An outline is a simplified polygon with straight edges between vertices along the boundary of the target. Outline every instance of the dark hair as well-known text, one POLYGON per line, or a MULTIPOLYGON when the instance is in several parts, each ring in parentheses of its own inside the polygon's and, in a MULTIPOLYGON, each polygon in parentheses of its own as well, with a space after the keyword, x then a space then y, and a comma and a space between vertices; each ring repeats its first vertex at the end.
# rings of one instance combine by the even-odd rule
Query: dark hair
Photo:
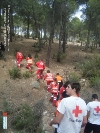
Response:
POLYGON ((59 73, 55 74, 58 75, 59 75, 59 73))
POLYGON ((67 84, 72 84, 70 83, 72 82, 69 81, 65 82, 66 83, 62 86, 65 88, 69 85, 67 84))
POLYGON ((50 73, 50 70, 47 70, 47 73, 50 73))
POLYGON ((92 99, 98 99, 98 95, 96 94, 92 94, 92 99))
POLYGON ((27 55, 29 56, 27 57, 32 58, 30 54, 27 55))
POLYGON ((81 87, 79 83, 72 83, 70 84, 72 89, 76 88, 74 89, 76 89, 76 93, 77 95, 80 91, 81 87))
POLYGON ((66 92, 65 90, 62 94, 63 99, 64 98, 68 97, 70 96, 66 94, 66 92))

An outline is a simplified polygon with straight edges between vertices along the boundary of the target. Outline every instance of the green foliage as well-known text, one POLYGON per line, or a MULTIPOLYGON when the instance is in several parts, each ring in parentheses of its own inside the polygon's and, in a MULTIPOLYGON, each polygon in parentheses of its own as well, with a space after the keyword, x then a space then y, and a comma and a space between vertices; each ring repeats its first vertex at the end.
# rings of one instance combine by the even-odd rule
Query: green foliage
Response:
POLYGON ((29 71, 25 71, 27 72, 23 73, 23 76, 25 79, 30 77, 30 72, 29 71))
POLYGON ((52 59, 54 59, 58 62, 59 62, 63 61, 66 57, 66 54, 59 52, 56 54, 54 53, 52 57, 52 59))
POLYGON ((12 119, 12 123, 11 121, 13 127, 19 131, 23 131, 21 132, 23 133, 24 130, 24 133, 44 133, 41 127, 40 126, 41 119, 43 111, 42 113, 41 110, 41 109, 43 105, 42 103, 40 104, 36 104, 33 108, 32 110, 30 106, 26 104, 21 106, 21 108, 14 114, 14 118, 12 119))
POLYGON ((8 114, 12 113, 12 111, 11 107, 6 100, 7 99, 4 99, 3 104, 4 111, 8 113, 8 114))
POLYGON ((83 72, 83 76, 86 77, 90 78, 91 77, 96 77, 100 76, 100 56, 95 55, 92 59, 88 60, 86 60, 82 67, 83 72))
POLYGON ((91 77, 89 81, 90 82, 90 86, 96 89, 100 89, 100 77, 91 77))
POLYGON ((83 63, 81 62, 77 64, 77 68, 78 66, 82 71, 83 77, 85 77, 89 79, 90 85, 92 87, 96 88, 100 88, 100 56, 94 55, 94 57, 84 61, 83 63))
POLYGON ((3 128, 3 119, 1 111, 0 113, 0 132, 2 132, 3 128))
POLYGON ((19 78, 21 78, 21 72, 17 67, 13 67, 10 71, 9 69, 10 78, 14 79, 19 78))
POLYGON ((79 82, 79 78, 77 74, 75 73, 70 73, 69 80, 72 82, 79 82))

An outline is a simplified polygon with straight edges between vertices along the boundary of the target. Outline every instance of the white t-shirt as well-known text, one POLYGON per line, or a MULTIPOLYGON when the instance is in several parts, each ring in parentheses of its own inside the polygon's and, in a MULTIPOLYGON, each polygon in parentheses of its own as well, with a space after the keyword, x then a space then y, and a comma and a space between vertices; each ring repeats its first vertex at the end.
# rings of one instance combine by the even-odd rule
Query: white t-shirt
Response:
POLYGON ((89 102, 87 105, 87 110, 90 111, 90 115, 88 119, 88 121, 92 124, 100 125, 100 102, 96 101, 91 101, 93 102, 89 102))
POLYGON ((86 104, 84 100, 79 97, 74 97, 72 96, 68 98, 63 98, 59 105, 57 110, 62 114, 64 114, 64 115, 60 123, 59 122, 59 126, 57 130, 58 133, 79 133, 80 131, 83 120, 83 117, 87 115, 87 113, 86 104))

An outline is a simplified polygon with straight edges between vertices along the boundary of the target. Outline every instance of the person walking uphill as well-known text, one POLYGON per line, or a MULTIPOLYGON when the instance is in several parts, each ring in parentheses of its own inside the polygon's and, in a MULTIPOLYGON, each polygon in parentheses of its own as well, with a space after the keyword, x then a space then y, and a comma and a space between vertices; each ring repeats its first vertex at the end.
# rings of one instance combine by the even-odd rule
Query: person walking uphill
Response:
POLYGON ((52 126, 54 124, 59 124, 59 126, 57 130, 57 133, 79 133, 81 129, 81 127, 85 126, 87 122, 87 115, 86 104, 84 100, 77 96, 77 94, 80 90, 80 84, 78 83, 72 83, 68 84, 68 85, 66 89, 66 93, 71 97, 65 98, 63 98, 60 103, 57 109, 58 111, 58 115, 51 121, 50 121, 49 125, 52 126))
POLYGON ((20 68, 21 64, 21 62, 24 58, 23 54, 21 52, 17 52, 16 55, 16 59, 17 67, 20 68))
POLYGON ((26 68, 29 69, 30 72, 32 72, 32 68, 31 67, 33 64, 33 59, 29 53, 27 59, 26 57, 27 63, 26 68))
POLYGON ((37 65, 38 69, 36 73, 37 77, 37 80, 40 81, 38 80, 43 78, 43 72, 45 68, 45 65, 42 59, 41 60, 36 62, 36 67, 37 65))
POLYGON ((50 92, 51 90, 51 85, 50 87, 51 82, 55 81, 54 80, 54 77, 52 73, 50 73, 50 70, 47 70, 47 72, 44 76, 44 80, 46 80, 47 86, 47 91, 50 92))
POLYGON ((100 102, 98 100, 98 95, 97 94, 93 94, 92 96, 92 100, 94 101, 88 103, 87 106, 87 111, 88 123, 87 123, 85 128, 84 133, 91 133, 92 130, 93 132, 94 133, 100 133, 100 102))

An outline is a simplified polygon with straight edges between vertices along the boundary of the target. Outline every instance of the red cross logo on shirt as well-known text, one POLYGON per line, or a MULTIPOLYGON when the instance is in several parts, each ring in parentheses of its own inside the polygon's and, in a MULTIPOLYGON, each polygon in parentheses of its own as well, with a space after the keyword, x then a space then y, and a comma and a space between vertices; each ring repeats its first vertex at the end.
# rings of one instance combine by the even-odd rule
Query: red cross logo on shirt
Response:
POLYGON ((78 114, 83 112, 81 111, 83 110, 79 110, 79 106, 76 106, 76 109, 73 110, 72 113, 75 113, 75 117, 78 117, 78 114))
POLYGON ((100 109, 98 105, 96 108, 93 109, 97 112, 95 113, 99 113, 100 109))

